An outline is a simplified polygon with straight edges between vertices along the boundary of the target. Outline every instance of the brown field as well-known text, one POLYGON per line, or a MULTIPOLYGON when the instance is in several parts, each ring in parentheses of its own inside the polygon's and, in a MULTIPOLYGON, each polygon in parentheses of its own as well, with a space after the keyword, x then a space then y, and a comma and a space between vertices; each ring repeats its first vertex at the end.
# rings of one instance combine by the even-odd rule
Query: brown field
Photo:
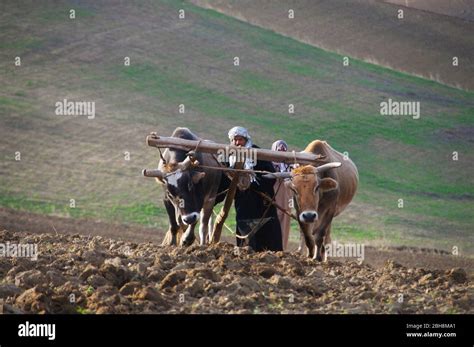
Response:
POLYGON ((449 16, 456 17, 470 21, 474 21, 474 3, 470 0, 448 0, 450 1, 442 0, 385 0, 385 2, 421 10, 449 16))
POLYGON ((406 267, 395 261, 387 261, 377 268, 352 261, 331 260, 316 266, 314 262, 295 253, 273 252, 254 253, 246 247, 237 252, 233 245, 226 242, 210 246, 193 245, 187 248, 167 248, 148 243, 127 242, 96 236, 16 233, 1 231, 0 238, 1 243, 34 243, 38 245, 38 259, 34 261, 23 258, 0 258, 0 276, 4 279, 0 285, 0 312, 5 313, 228 313, 420 313, 473 313, 472 296, 469 277, 465 270, 458 268, 439 270, 406 267), (403 301, 397 300, 402 291, 403 301), (71 293, 75 297, 71 303, 71 293))
MULTIPOLYGON (((110 223, 86 219, 79 219, 49 216, 10 209, 0 208, 0 230, 7 230, 11 232, 28 232, 34 234, 54 233, 64 235, 80 235, 90 237, 95 236, 114 239, 127 242, 145 243, 149 242, 160 245, 165 233, 156 229, 124 224, 110 223)), ((406 267, 418 267, 433 270, 447 270, 457 267, 463 267, 470 276, 474 276, 474 259, 470 256, 454 256, 445 251, 427 248, 400 246, 367 246, 364 263, 376 268, 383 267, 387 261, 395 261, 406 267)), ((290 240, 289 250, 294 253, 298 247, 298 242, 290 240)), ((235 238, 224 234, 221 241, 235 243, 235 238)))
MULTIPOLYGON (((284 1, 267 0, 261 1, 243 0, 191 0, 194 4, 212 9, 250 23, 315 46, 396 70, 428 78, 442 83, 470 90, 474 90, 474 54, 473 23, 462 19, 472 19, 473 5, 466 1, 449 2, 441 0, 434 2, 429 0, 419 1, 409 1, 409 8, 377 1, 357 0, 300 0, 284 1), (452 64, 453 55, 459 57, 459 66, 455 67, 452 64), (404 9, 404 17, 401 21, 397 17, 399 8, 404 9), (295 19, 288 19, 288 9, 294 9, 295 19), (451 15, 455 17, 441 15, 435 12, 451 15), (418 9, 428 10, 433 12, 422 11, 418 9)), ((404 0, 394 2, 405 4, 404 0)))

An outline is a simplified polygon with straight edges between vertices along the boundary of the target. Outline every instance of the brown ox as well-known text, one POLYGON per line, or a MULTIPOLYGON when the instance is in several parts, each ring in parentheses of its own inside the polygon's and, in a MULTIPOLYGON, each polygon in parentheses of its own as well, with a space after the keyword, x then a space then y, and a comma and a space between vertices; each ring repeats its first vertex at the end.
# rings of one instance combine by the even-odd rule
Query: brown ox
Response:
POLYGON ((324 141, 315 140, 308 145, 304 151, 310 153, 324 155, 326 163, 318 167, 308 165, 296 168, 290 173, 279 173, 271 175, 283 178, 291 178, 284 183, 293 191, 300 230, 308 249, 309 256, 320 261, 325 259, 325 245, 331 242, 330 238, 331 224, 334 217, 339 215, 351 201, 356 191, 358 183, 358 172, 354 163, 347 157, 330 147, 328 143, 324 141))

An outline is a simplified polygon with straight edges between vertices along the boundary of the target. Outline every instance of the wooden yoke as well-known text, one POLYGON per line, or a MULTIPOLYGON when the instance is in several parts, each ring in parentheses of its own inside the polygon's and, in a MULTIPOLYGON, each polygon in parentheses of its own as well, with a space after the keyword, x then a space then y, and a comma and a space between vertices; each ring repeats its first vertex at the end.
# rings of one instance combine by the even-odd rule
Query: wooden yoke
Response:
POLYGON ((282 152, 259 148, 248 149, 228 144, 222 144, 206 141, 187 140, 185 139, 170 137, 164 137, 152 134, 147 137, 146 141, 149 146, 160 148, 173 148, 187 151, 194 150, 198 152, 209 153, 217 155, 227 153, 240 153, 245 150, 249 150, 254 151, 258 160, 277 162, 284 162, 290 164, 298 163, 304 165, 315 165, 325 157, 311 153, 299 152, 282 152))

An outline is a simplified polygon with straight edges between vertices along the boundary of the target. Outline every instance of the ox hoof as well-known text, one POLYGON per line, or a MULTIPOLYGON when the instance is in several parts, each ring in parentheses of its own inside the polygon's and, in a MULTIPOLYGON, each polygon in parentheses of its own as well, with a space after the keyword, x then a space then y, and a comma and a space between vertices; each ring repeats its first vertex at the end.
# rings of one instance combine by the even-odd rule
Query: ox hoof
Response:
POLYGON ((184 236, 181 240, 181 241, 180 245, 184 247, 188 247, 188 246, 192 245, 195 240, 195 237, 189 236, 191 237, 184 238, 184 236))

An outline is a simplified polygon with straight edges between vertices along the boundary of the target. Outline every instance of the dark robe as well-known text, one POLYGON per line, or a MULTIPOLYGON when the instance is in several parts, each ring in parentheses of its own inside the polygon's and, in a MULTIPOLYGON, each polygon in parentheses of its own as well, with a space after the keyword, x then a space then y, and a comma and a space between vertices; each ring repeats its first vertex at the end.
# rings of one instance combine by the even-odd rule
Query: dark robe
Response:
MULTIPOLYGON (((267 209, 269 202, 254 191, 259 191, 272 198, 274 197, 274 187, 275 179, 261 178, 262 174, 256 174, 256 182, 252 182, 249 188, 243 192, 237 189, 234 202, 236 211, 236 220, 237 228, 236 232, 240 235, 244 235, 249 233, 262 217, 267 209)), ((258 229, 258 230, 249 240, 249 246, 256 251, 262 251, 266 250, 277 251, 282 251, 282 239, 281 230, 277 214, 276 207, 272 204, 264 217, 271 219, 258 229)), ((258 161, 253 170, 260 170, 264 171, 275 172, 273 164, 268 161, 258 161)), ((237 245, 241 246, 245 245, 246 240, 237 238, 237 245)), ((252 148, 258 148, 254 144, 252 148)))

